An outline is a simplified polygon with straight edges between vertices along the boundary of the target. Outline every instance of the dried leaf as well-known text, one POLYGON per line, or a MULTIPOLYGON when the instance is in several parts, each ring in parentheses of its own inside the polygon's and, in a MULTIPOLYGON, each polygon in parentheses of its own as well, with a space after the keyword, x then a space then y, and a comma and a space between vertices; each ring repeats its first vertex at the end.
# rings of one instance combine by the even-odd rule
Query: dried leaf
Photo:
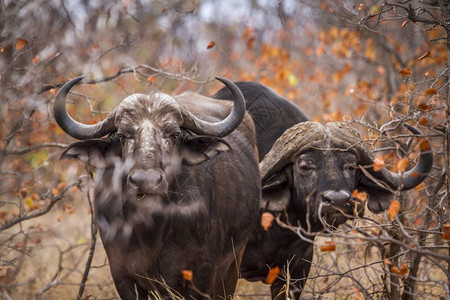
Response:
POLYGON ((28 192, 26 188, 19 190, 19 195, 21 198, 25 198, 27 196, 28 192))
POLYGON ((450 233, 450 223, 446 223, 442 225, 442 229, 444 233, 450 233))
POLYGON ((425 139, 421 140, 421 141, 419 145, 421 151, 428 151, 432 148, 431 147, 429 143, 426 139, 425 139))
POLYGON ((356 189, 355 189, 352 194, 352 197, 359 200, 363 202, 367 200, 368 198, 368 194, 364 191, 360 192, 356 189))
POLYGON ((403 263, 401 267, 400 266, 400 270, 399 268, 395 266, 391 268, 391 272, 392 272, 398 275, 402 276, 407 274, 408 273, 408 269, 406 263, 403 263))
POLYGON ((324 252, 327 251, 335 251, 336 247, 336 245, 334 241, 326 241, 325 244, 320 247, 320 250, 324 252))
POLYGON ((400 70, 399 74, 404 77, 406 77, 412 75, 412 73, 411 69, 407 68, 403 68, 405 69, 400 70))
POLYGON ((401 28, 402 28, 406 26, 409 22, 410 21, 406 20, 402 23, 401 28))
POLYGON ((39 56, 37 55, 36 54, 32 61, 33 64, 36 64, 39 60, 39 56))
POLYGON ((428 104, 423 102, 423 103, 418 104, 418 108, 421 110, 425 111, 430 109, 430 108, 433 106, 429 105, 428 104))
POLYGON ((450 240, 450 233, 443 233, 442 235, 442 239, 446 240, 450 240))
POLYGON ((396 215, 397 215, 401 207, 401 205, 399 201, 397 200, 392 200, 389 207, 387 211, 387 213, 391 220, 394 220, 396 215))
POLYGON ((431 88, 427 90, 423 93, 426 95, 435 95, 437 94, 437 90, 433 88, 431 88))
POLYGON ((417 122, 421 125, 427 125, 429 123, 428 119, 424 117, 425 118, 422 118, 417 122))
POLYGON ((28 43, 26 39, 21 38, 17 38, 15 46, 16 50, 19 50, 24 48, 27 44, 28 43))
POLYGON ((280 271, 280 268, 278 266, 274 266, 276 267, 270 269, 266 277, 265 282, 265 283, 270 284, 272 284, 274 282, 278 275, 280 271))
POLYGON ((206 49, 210 49, 214 47, 215 45, 215 41, 210 41, 206 48, 206 49))
POLYGON ((378 155, 377 155, 374 160, 372 167, 375 172, 377 172, 384 168, 385 164, 384 160, 383 160, 382 156, 378 155))
POLYGON ((193 277, 193 273, 192 270, 182 270, 181 272, 183 276, 184 279, 188 281, 192 281, 193 277))
POLYGON ((261 218, 261 225, 266 232, 273 224, 274 218, 274 215, 269 212, 263 212, 261 218))
POLYGON ((387 258, 385 258, 384 261, 385 264, 388 265, 392 265, 392 261, 387 258))
POLYGON ((409 164, 409 162, 407 158, 403 158, 399 160, 396 165, 398 171, 401 172, 405 172, 405 171, 409 164))
POLYGON ((0 220, 5 220, 7 215, 8 215, 8 212, 6 211, 0 211, 0 220))

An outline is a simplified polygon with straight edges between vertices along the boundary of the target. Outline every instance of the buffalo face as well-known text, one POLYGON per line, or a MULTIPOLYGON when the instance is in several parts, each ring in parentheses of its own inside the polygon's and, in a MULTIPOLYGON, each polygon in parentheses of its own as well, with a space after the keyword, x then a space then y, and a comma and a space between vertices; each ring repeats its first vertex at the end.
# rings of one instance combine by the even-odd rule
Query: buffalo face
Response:
MULTIPOLYGON (((348 218, 362 216, 364 212, 364 203, 352 197, 354 190, 367 193, 368 208, 372 211, 377 213, 386 210, 394 193, 399 190, 408 190, 421 183, 432 167, 432 151, 422 151, 420 155, 420 161, 413 169, 400 176, 385 169, 376 172, 372 169, 373 161, 373 154, 355 130, 346 124, 337 122, 324 125, 314 122, 303 122, 289 129, 280 137, 260 164, 261 175, 263 186, 263 200, 262 207, 272 211, 286 211, 290 222, 296 225, 298 221, 301 226, 309 231, 317 231, 325 227, 334 228, 341 224, 345 223, 348 218)), ((416 129, 410 128, 413 133, 421 134, 416 129)))
POLYGON ((363 215, 363 205, 352 198, 352 193, 355 187, 357 160, 355 153, 343 151, 341 152, 328 149, 324 149, 319 145, 315 146, 299 154, 297 158, 292 165, 292 184, 296 187, 294 198, 299 199, 305 199, 305 202, 295 201, 292 205, 295 211, 305 211, 310 215, 313 224, 320 224, 323 222, 331 226, 337 226, 346 222, 347 218, 354 215, 359 216, 363 215))
POLYGON ((217 78, 232 89, 232 93, 239 99, 235 104, 231 113, 225 120, 214 123, 208 122, 198 119, 173 97, 160 93, 155 93, 150 95, 134 94, 124 99, 116 109, 103 121, 94 125, 87 125, 79 123, 69 116, 65 108, 65 99, 70 89, 83 78, 79 77, 72 80, 62 87, 55 100, 54 111, 55 118, 62 129, 71 136, 85 141, 72 144, 63 154, 63 158, 76 158, 100 170, 114 167, 115 182, 109 183, 116 187, 119 192, 130 200, 161 199, 167 195, 169 185, 174 176, 178 174, 182 164, 194 165, 202 162, 221 152, 230 150, 227 143, 220 138, 234 130, 241 123, 245 109, 245 104, 239 90, 232 83, 225 79, 217 78), (109 134, 108 138, 99 138, 105 134, 109 134))

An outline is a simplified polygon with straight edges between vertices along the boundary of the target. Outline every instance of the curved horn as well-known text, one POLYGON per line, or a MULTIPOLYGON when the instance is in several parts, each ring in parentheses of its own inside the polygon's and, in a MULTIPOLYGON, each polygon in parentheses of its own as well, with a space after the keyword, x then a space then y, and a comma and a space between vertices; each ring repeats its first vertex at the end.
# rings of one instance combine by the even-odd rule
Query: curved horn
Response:
MULTIPOLYGON (((420 152, 419 161, 415 167, 400 175, 390 171, 388 169, 384 168, 377 172, 375 172, 371 167, 366 170, 375 178, 382 181, 389 185, 392 189, 404 191, 412 189, 421 183, 426 177, 431 170, 433 163, 433 153, 429 141, 425 139, 420 145, 420 152)), ((366 162, 369 162, 371 166, 373 162, 373 156, 365 151, 361 151, 360 154, 366 162)), ((405 124, 404 126, 413 133, 417 135, 423 136, 422 132, 412 126, 405 124)))
POLYGON ((115 130, 114 122, 114 111, 103 121, 94 125, 88 125, 78 122, 71 118, 66 109, 66 98, 71 88, 82 80, 85 76, 79 76, 65 83, 59 91, 55 98, 53 112, 55 119, 58 124, 66 133, 74 138, 81 140, 92 138, 99 138, 115 130))
POLYGON ((234 102, 233 108, 230 114, 223 120, 217 123, 213 123, 202 120, 199 119, 192 114, 183 106, 181 106, 181 112, 184 118, 184 122, 183 127, 191 130, 197 134, 205 134, 219 137, 223 137, 227 135, 237 128, 243 120, 245 113, 245 100, 243 95, 239 88, 234 83, 227 79, 220 77, 215 78, 220 81, 229 88, 233 96, 234 102))

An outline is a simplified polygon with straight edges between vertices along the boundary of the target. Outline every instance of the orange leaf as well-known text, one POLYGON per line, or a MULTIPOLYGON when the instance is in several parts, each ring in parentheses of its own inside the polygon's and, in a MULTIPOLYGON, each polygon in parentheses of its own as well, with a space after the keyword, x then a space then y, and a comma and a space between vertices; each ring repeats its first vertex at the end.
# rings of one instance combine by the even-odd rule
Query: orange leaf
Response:
POLYGON ((336 245, 334 241, 326 241, 325 244, 320 247, 320 250, 324 252, 325 251, 335 251, 336 247, 336 245))
POLYGON ((437 94, 437 90, 433 88, 431 88, 427 90, 423 93, 426 95, 435 95, 437 94))
POLYGON ((274 282, 278 275, 280 271, 279 267, 278 266, 274 266, 276 267, 270 269, 266 277, 265 282, 265 283, 270 284, 272 284, 274 282))
POLYGON ((429 151, 431 147, 428 141, 424 139, 420 142, 419 146, 421 151, 429 151))
POLYGON ((183 276, 184 279, 188 281, 192 281, 193 277, 193 273, 192 270, 182 270, 181 272, 183 276))
POLYGON ((412 73, 411 69, 407 68, 403 68, 405 69, 400 70, 399 74, 404 77, 410 76, 412 73))
POLYGON ((154 77, 156 76, 149 76, 148 78, 147 76, 147 81, 150 82, 154 82, 156 78, 154 77))
POLYGON ((26 40, 22 38, 17 38, 15 46, 16 50, 19 50, 24 48, 27 44, 28 43, 27 40, 26 40))
POLYGON ((396 274, 402 276, 407 274, 408 270, 408 269, 405 263, 404 262, 399 270, 399 268, 395 266, 391 268, 391 271, 396 274))
POLYGON ((19 190, 19 195, 21 198, 25 198, 26 197, 28 192, 27 189, 23 189, 19 190))
POLYGON ((210 41, 206 48, 206 49, 210 49, 214 47, 215 45, 215 41, 210 41))
POLYGON ((421 125, 427 125, 428 123, 428 119, 424 117, 425 118, 422 118, 417 122, 421 125))
POLYGON ((398 161, 396 166, 398 171, 403 172, 405 172, 406 169, 409 164, 409 162, 407 158, 403 158, 398 161))
POLYGON ((421 56, 417 59, 419 61, 426 58, 430 56, 430 51, 427 51, 426 53, 421 56))
POLYGON ((407 25, 409 21, 407 20, 405 20, 402 24, 401 26, 402 28, 406 26, 407 25))
POLYGON ((274 218, 274 216, 269 212, 263 212, 261 218, 261 225, 266 232, 273 224, 274 218))
POLYGON ((389 207, 387 211, 387 213, 391 220, 394 220, 395 217, 398 213, 401 207, 401 205, 399 201, 397 200, 392 200, 389 207))
POLYGON ((8 215, 8 212, 6 211, 0 211, 0 220, 5 220, 7 215, 8 215))
POLYGON ((431 106, 425 103, 420 103, 419 105, 418 103, 418 108, 421 110, 425 111, 430 109, 431 107, 431 106))
POLYGON ((35 64, 39 61, 39 56, 37 55, 33 58, 32 63, 35 64))
POLYGON ((385 164, 385 163, 383 159, 380 155, 377 155, 374 160, 372 167, 375 172, 379 171, 384 168, 385 164))
POLYGON ((442 229, 444 233, 450 233, 450 223, 447 223, 442 225, 442 229))
POLYGON ((364 191, 360 192, 356 189, 355 189, 352 194, 352 197, 357 199, 363 202, 367 200, 368 196, 366 192, 364 191))
POLYGON ((387 258, 385 258, 384 261, 385 264, 388 265, 392 265, 392 261, 387 258))
POLYGON ((443 233, 442 235, 442 239, 446 240, 450 240, 450 233, 443 233))

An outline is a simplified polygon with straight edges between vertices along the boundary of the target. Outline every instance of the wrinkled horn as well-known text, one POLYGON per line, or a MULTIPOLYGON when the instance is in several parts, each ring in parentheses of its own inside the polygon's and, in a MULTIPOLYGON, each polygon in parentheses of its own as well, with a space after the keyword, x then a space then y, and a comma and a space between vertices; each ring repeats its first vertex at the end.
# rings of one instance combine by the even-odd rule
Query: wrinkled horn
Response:
POLYGON ((99 138, 116 130, 114 123, 114 111, 104 120, 94 125, 88 125, 78 122, 70 117, 66 109, 66 98, 71 88, 82 80, 85 76, 79 76, 65 83, 59 91, 55 99, 53 112, 55 119, 58 124, 67 134, 76 139, 83 140, 93 138, 99 138))
POLYGON ((298 123, 285 131, 277 140, 274 144, 271 149, 260 163, 260 176, 263 183, 274 174, 282 170, 286 166, 294 161, 295 155, 310 144, 325 138, 325 128, 321 123, 307 121, 307 122, 298 123))
POLYGON ((245 113, 245 100, 243 95, 239 88, 232 82, 226 78, 216 77, 216 79, 220 81, 229 88, 233 96, 233 102, 234 100, 233 108, 230 114, 223 120, 215 123, 202 120, 199 119, 192 114, 183 106, 181 106, 181 110, 184 120, 183 127, 192 130, 195 134, 213 135, 211 136, 223 137, 227 135, 237 128, 243 120, 245 113))

